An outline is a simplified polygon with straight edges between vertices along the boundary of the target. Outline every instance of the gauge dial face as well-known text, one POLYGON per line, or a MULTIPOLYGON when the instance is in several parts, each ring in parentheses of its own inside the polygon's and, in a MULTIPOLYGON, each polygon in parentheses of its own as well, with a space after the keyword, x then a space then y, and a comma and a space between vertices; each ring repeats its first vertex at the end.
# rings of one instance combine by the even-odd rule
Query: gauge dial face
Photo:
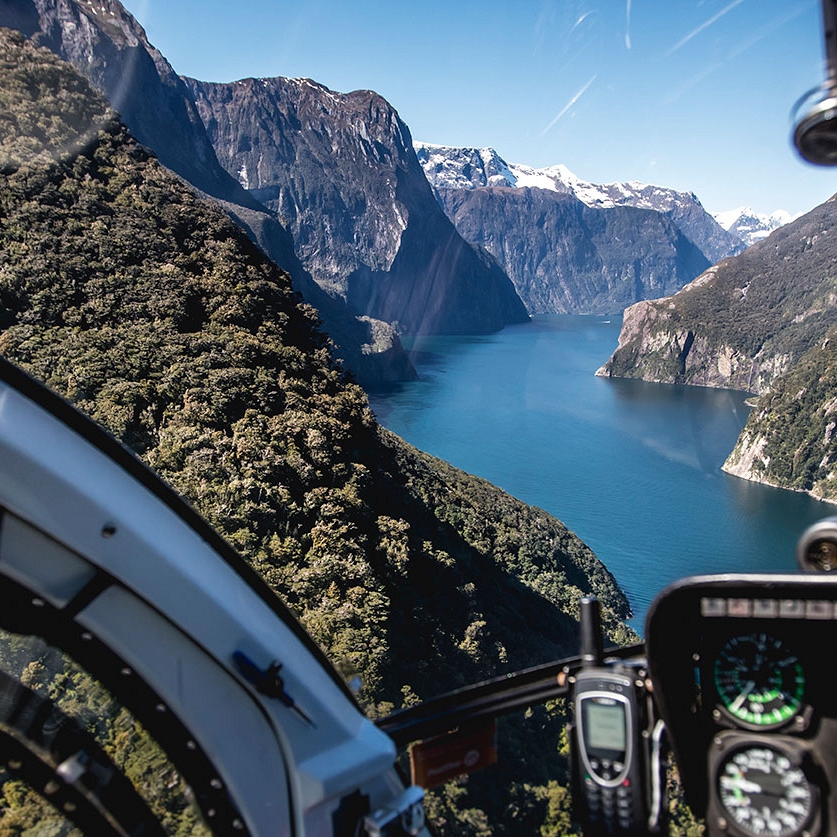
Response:
POLYGON ((754 633, 733 638, 726 643, 716 658, 714 666, 714 680, 721 705, 736 719, 746 725, 761 728, 779 726, 795 716, 801 707, 805 685, 803 668, 798 658, 779 641, 764 633, 754 633))
POLYGON ((814 803, 811 787, 802 769, 794 765, 788 757, 772 747, 754 746, 735 751, 721 764, 716 783, 721 806, 726 816, 748 835, 779 837, 801 834, 811 819, 814 803))

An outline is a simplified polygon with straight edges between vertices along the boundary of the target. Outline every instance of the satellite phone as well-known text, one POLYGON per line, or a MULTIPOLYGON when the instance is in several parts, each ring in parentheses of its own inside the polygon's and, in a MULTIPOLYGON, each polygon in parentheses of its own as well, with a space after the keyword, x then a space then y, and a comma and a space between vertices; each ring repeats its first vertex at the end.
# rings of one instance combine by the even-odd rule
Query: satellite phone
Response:
POLYGON ((643 668, 620 661, 606 662, 603 657, 599 602, 592 596, 581 601, 581 667, 570 679, 574 720, 571 738, 574 807, 577 819, 583 824, 585 835, 632 835, 659 833, 664 783, 660 750, 662 725, 657 726, 643 668))

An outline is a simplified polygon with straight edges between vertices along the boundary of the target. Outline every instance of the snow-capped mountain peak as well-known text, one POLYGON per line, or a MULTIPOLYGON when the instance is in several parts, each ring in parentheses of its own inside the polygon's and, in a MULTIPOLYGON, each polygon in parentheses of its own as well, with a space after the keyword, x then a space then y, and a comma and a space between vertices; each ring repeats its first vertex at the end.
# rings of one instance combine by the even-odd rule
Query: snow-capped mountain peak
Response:
POLYGON ((765 238, 774 230, 796 219, 800 214, 793 215, 783 210, 778 210, 770 214, 758 213, 748 207, 738 207, 738 208, 712 214, 720 226, 737 236, 749 246, 765 238))
POLYGON ((415 151, 429 181, 434 188, 469 189, 499 185, 516 186, 516 179, 506 163, 492 148, 462 148, 423 143, 414 143, 415 151))
POLYGON ((538 169, 524 164, 508 163, 492 148, 463 148, 416 142, 414 147, 431 185, 436 189, 470 189, 491 186, 503 186, 513 188, 538 188, 574 195, 588 206, 605 209, 623 205, 669 212, 679 203, 700 203, 694 194, 681 192, 636 181, 596 184, 580 179, 564 165, 560 164, 538 169))
POLYGON ((541 168, 507 162, 492 148, 453 147, 416 142, 414 147, 429 182, 444 207, 446 192, 481 189, 489 187, 516 190, 530 188, 572 196, 593 210, 609 210, 620 207, 654 211, 668 216, 712 263, 743 249, 741 240, 725 230, 708 214, 694 194, 635 181, 596 184, 581 179, 562 164, 541 168))

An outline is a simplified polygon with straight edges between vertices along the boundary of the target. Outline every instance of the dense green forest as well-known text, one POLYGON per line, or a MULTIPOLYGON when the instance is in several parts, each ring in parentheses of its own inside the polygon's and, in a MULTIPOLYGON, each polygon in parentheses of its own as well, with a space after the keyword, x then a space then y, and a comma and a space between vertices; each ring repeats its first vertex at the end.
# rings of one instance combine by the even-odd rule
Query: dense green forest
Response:
MULTIPOLYGON (((0 713, 13 729, 27 728, 36 740, 36 749, 53 754, 57 743, 74 734, 66 728, 73 721, 93 739, 94 744, 76 739, 94 757, 97 744, 132 785, 167 833, 184 837, 203 837, 212 833, 202 820, 191 791, 163 750, 125 706, 121 705, 102 685, 60 651, 37 638, 25 637, 2 631, 0 635, 0 658, 2 662, 3 700, 0 713), (11 688, 6 678, 12 678, 28 691, 25 698, 11 688)), ((17 774, 15 761, 5 749, 0 771, 0 836, 33 835, 40 837, 78 837, 82 832, 66 818, 63 806, 52 806, 42 797, 35 794, 17 774)), ((112 775, 104 760, 97 762, 99 769, 98 780, 102 789, 113 783, 112 775)), ((133 812, 124 810, 119 813, 128 819, 133 812)))
POLYGON ((713 344, 724 343, 745 356, 764 360, 784 356, 792 363, 811 347, 821 341, 826 331, 837 317, 834 301, 837 290, 837 276, 832 267, 837 261, 837 241, 829 234, 835 212, 834 205, 824 204, 790 226, 781 229, 767 240, 724 262, 711 281, 693 288, 678 299, 677 309, 684 322, 696 329, 713 344))
MULTIPOLYGON (((294 294, 289 276, 271 262, 227 217, 164 168, 128 134, 116 115, 67 64, 5 29, 0 34, 0 352, 66 397, 128 445, 196 506, 263 576, 346 675, 361 675, 360 699, 372 715, 497 674, 572 654, 577 646, 577 606, 581 594, 599 595, 611 641, 628 640, 626 598, 594 554, 557 520, 484 482, 417 451, 378 425, 362 390, 336 365, 315 313, 294 294)), ((486 833, 486 827, 515 834, 525 810, 532 826, 566 816, 559 784, 565 764, 559 748, 560 713, 537 710, 534 723, 510 725, 505 733, 505 764, 468 786, 450 786, 434 800, 443 833, 486 833)))

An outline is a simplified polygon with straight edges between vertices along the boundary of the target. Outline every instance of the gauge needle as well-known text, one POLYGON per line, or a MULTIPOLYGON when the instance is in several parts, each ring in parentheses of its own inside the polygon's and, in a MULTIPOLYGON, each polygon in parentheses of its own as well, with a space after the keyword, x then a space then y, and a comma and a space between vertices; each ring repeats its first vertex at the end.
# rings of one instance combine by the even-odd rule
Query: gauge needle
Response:
POLYGON ((745 700, 755 687, 755 681, 748 681, 735 700, 729 707, 730 711, 734 712, 738 711, 745 700))
POLYGON ((762 786, 745 778, 740 774, 733 776, 721 776, 720 783, 723 788, 736 792, 750 794, 757 794, 762 792, 762 786))

